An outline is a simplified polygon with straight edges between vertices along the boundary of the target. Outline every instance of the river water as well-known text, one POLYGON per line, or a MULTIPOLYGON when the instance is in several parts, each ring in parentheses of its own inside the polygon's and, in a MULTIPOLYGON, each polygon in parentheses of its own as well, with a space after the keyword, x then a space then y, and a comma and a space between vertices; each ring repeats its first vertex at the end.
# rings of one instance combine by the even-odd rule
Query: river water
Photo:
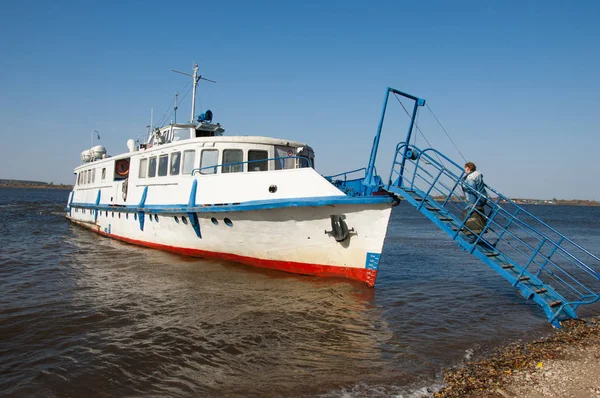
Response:
MULTIPOLYGON (((63 217, 68 191, 0 188, 0 396, 58 397, 103 396, 363 397, 416 397, 440 387, 442 371, 516 339, 533 339, 552 330, 539 306, 520 297, 509 284, 477 259, 463 252, 430 222, 404 202, 393 211, 375 289, 345 280, 299 276, 226 262, 190 258, 113 241, 71 224, 63 217)), ((596 254, 600 252, 600 207, 532 206, 528 209, 596 254)))

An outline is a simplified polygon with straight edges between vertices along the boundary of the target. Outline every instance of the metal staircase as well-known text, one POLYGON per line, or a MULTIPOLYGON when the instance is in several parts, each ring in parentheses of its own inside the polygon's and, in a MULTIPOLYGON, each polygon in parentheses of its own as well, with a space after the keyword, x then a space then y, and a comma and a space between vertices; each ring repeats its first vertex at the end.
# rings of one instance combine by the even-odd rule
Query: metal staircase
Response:
POLYGON ((421 150, 414 146, 401 143, 397 147, 389 183, 381 188, 405 199, 457 242, 460 247, 474 255, 493 269, 518 289, 525 298, 533 300, 543 308, 550 322, 559 327, 558 321, 570 318, 577 318, 577 310, 581 305, 594 303, 600 300, 600 264, 599 258, 549 226, 513 201, 488 186, 490 196, 482 212, 469 204, 463 196, 468 187, 463 183, 464 172, 461 167, 439 152, 433 149, 421 150), (485 222, 482 228, 469 228, 466 220, 477 211, 485 222))
MULTIPOLYGON (((483 209, 472 206, 462 197, 468 188, 463 181, 465 174, 463 168, 435 149, 422 150, 409 144, 419 107, 425 106, 425 100, 391 88, 387 88, 381 117, 367 167, 327 178, 350 196, 371 195, 378 191, 386 191, 407 201, 456 241, 460 247, 477 257, 516 287, 526 299, 533 300, 543 308, 550 322, 560 328, 559 320, 575 318, 581 306, 600 301, 600 259, 551 227, 507 197, 487 186, 490 197, 483 209), (415 101, 405 142, 397 145, 389 180, 385 184, 377 174, 375 164, 381 134, 390 94, 415 101), (348 175, 365 170, 364 178, 349 179, 348 175), (479 220, 475 224, 470 219, 479 220)), ((475 196, 481 193, 471 191, 475 196)))

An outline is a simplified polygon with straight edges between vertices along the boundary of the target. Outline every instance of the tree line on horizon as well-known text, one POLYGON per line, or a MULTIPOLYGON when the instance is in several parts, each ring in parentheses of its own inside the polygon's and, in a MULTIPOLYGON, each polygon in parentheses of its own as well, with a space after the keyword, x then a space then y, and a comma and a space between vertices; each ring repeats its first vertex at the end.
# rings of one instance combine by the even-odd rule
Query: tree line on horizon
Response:
POLYGON ((72 185, 66 184, 55 184, 51 181, 50 183, 42 181, 21 180, 9 179, 0 179, 0 186, 9 187, 30 187, 28 186, 35 187, 69 187, 72 185))

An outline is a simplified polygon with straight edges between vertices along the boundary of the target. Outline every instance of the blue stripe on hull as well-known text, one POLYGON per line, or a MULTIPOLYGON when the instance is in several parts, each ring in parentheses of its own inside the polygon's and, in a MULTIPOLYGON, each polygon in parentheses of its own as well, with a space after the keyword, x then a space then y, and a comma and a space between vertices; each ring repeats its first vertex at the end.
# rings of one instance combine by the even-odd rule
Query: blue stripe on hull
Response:
POLYGON ((212 213, 250 211, 258 210, 297 207, 319 207, 331 205, 357 205, 388 204, 392 205, 396 203, 395 199, 389 196, 350 197, 344 196, 334 196, 332 197, 320 197, 289 199, 261 200, 236 204, 188 205, 145 205, 125 206, 99 205, 88 203, 71 203, 71 207, 111 211, 128 212, 161 213, 197 213, 208 212, 212 213))

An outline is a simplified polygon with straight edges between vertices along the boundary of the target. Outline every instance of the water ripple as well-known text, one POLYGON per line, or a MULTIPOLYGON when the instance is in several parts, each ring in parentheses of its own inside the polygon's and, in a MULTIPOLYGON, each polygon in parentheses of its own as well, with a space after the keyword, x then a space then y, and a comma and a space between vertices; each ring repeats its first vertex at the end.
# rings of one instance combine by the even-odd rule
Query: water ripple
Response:
MULTIPOLYGON (((540 308, 520 298, 499 276, 462 251, 406 206, 395 208, 386 241, 376 290, 350 281, 291 275, 224 262, 189 258, 112 241, 67 223, 62 213, 69 193, 61 191, 0 190, 0 227, 5 233, 0 259, 0 396, 158 396, 259 396, 263 397, 290 396, 356 397, 365 396, 417 396, 440 385, 442 369, 512 339, 534 337, 550 329, 540 308)), ((591 219, 600 220, 599 210, 581 219, 587 229, 591 219)), ((592 237, 587 240, 598 242, 597 226, 592 237)), ((565 219, 577 209, 566 208, 565 219)))

